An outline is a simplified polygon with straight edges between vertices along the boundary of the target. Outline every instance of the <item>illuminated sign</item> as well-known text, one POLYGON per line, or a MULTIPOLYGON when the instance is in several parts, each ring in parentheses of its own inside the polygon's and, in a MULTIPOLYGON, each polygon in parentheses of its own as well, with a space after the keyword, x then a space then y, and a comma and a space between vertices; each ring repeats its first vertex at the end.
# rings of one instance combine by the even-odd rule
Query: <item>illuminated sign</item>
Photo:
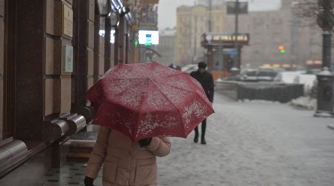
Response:
POLYGON ((139 44, 142 44, 148 46, 154 45, 158 45, 159 43, 159 31, 145 30, 139 30, 138 38, 139 44))
POLYGON ((204 36, 203 38, 205 43, 218 43, 231 44, 235 43, 236 38, 238 42, 238 43, 243 44, 248 44, 249 42, 249 34, 238 34, 237 38, 235 34, 228 34, 206 33, 202 35, 204 36))
MULTIPOLYGON (((235 42, 236 39, 235 35, 215 35, 211 38, 213 38, 212 40, 213 42, 217 41, 226 42, 224 43, 229 42, 235 42)), ((248 42, 248 35, 238 35, 237 38, 238 42, 248 42)))

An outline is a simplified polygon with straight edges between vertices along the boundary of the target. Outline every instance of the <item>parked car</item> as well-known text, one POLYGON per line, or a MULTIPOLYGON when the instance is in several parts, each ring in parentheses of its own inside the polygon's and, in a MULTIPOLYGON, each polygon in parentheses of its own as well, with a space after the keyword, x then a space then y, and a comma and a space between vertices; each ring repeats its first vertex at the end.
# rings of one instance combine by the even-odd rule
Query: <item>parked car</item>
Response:
POLYGON ((240 75, 236 75, 238 76, 232 76, 224 77, 223 80, 228 81, 241 81, 242 80, 240 75))
POLYGON ((241 80, 242 81, 257 81, 257 69, 247 69, 243 71, 242 72, 240 76, 241 80))
POLYGON ((273 70, 259 70, 257 76, 257 81, 273 81, 275 76, 276 76, 278 72, 273 70))
POLYGON ((182 67, 181 66, 181 71, 184 72, 189 73, 189 74, 193 71, 197 71, 198 69, 198 64, 190 64, 186 65, 182 67))
POLYGON ((276 68, 261 68, 257 69, 251 69, 245 70, 241 76, 243 81, 273 81, 275 76, 276 76, 278 72, 284 71, 284 69, 276 68))

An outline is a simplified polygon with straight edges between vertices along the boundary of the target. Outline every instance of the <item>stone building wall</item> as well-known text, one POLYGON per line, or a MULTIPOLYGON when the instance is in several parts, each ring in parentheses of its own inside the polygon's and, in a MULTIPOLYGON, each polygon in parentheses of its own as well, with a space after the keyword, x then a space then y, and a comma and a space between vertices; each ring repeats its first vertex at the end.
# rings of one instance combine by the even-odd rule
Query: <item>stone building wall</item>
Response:
POLYGON ((36 162, 36 168, 41 165, 46 170, 51 167, 59 167, 66 159, 67 146, 63 144, 72 136, 85 128, 93 118, 93 110, 85 98, 85 93, 105 72, 109 67, 114 65, 113 55, 114 49, 111 43, 99 35, 100 22, 105 20, 100 18, 100 13, 94 0, 52 0, 38 1, 0 0, 0 153, 0 178, 12 169, 26 160, 39 154, 45 160, 36 162), (106 42, 109 46, 106 52, 106 42))

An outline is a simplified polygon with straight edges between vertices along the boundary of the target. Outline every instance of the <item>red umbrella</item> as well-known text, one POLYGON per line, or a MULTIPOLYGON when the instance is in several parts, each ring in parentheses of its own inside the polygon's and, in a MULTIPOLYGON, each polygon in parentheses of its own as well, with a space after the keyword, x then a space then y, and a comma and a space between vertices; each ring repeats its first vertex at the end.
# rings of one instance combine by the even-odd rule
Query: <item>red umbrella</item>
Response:
POLYGON ((186 138, 191 131, 203 120, 214 112, 213 108, 200 84, 188 74, 168 67, 155 62, 150 63, 128 64, 121 64, 114 67, 104 74, 105 75, 90 88, 86 94, 86 98, 91 102, 95 110, 95 118, 92 123, 97 125, 106 126, 121 132, 130 137, 134 142, 144 138, 153 137, 169 136, 186 138))

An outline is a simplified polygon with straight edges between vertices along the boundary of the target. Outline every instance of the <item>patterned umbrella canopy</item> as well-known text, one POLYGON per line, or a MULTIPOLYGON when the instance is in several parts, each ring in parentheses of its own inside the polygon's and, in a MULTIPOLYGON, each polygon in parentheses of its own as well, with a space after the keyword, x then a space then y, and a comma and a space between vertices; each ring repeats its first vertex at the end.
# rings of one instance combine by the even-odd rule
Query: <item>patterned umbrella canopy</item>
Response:
POLYGON ((130 137, 134 142, 144 138, 153 137, 169 136, 186 138, 191 131, 203 120, 214 112, 210 102, 207 98, 203 89, 199 83, 188 74, 168 67, 155 62, 150 63, 128 64, 121 64, 112 68, 87 91, 86 97, 91 103, 95 110, 95 116, 93 124, 109 127, 122 133, 130 137))

